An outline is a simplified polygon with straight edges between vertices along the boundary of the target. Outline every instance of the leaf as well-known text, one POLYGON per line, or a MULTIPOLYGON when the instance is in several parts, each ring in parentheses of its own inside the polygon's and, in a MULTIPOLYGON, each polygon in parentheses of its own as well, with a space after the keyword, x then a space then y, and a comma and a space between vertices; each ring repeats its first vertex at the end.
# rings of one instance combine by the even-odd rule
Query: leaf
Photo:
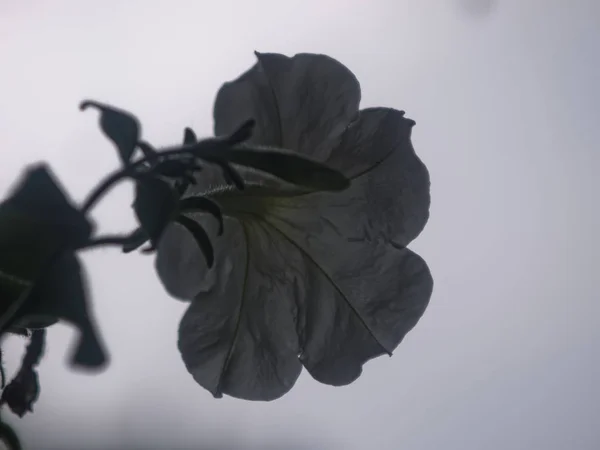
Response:
POLYGON ((188 197, 180 201, 179 209, 182 213, 207 212, 217 219, 219 224, 218 235, 222 235, 223 231, 223 219, 220 207, 213 201, 205 197, 196 196, 194 197, 188 197))
POLYGON ((0 398, 0 406, 7 404, 12 412, 21 418, 28 412, 33 412, 33 406, 39 397, 39 378, 37 372, 30 367, 20 369, 15 377, 4 389, 0 398))
POLYGON ((39 381, 37 373, 35 369, 38 366, 43 355, 46 341, 46 330, 34 330, 30 337, 29 342, 25 350, 25 354, 22 360, 21 366, 16 375, 8 385, 3 390, 0 399, 0 405, 7 404, 12 412, 22 418, 28 412, 33 412, 33 406, 39 397, 40 389, 39 381))
POLYGON ((185 216, 179 216, 174 220, 188 230, 187 231, 191 233, 202 252, 206 260, 207 265, 209 268, 213 266, 214 262, 214 251, 210 240, 206 232, 199 223, 185 216))
POLYGON ((319 190, 334 191, 340 191, 346 189, 349 185, 349 180, 340 172, 322 163, 307 158, 299 154, 283 150, 277 150, 255 146, 244 146, 240 148, 224 149, 221 157, 228 162, 263 171, 271 174, 285 181, 301 186, 319 190))
POLYGON ((37 320, 41 317, 48 317, 66 321, 77 328, 79 332, 79 337, 70 361, 73 365, 91 369, 99 369, 107 364, 108 358, 98 332, 91 315, 86 284, 80 262, 74 253, 63 253, 55 261, 42 275, 36 283, 15 320, 15 325, 26 328, 31 321, 37 320))
POLYGON ((25 235, 25 230, 33 239, 35 234, 43 234, 45 240, 51 235, 65 239, 71 246, 77 246, 85 244, 93 232, 94 226, 79 209, 72 204, 59 182, 47 164, 37 164, 29 166, 7 199, 0 204, 0 245, 7 240, 15 241, 15 234, 25 235))
POLYGON ((81 103, 80 108, 82 110, 92 107, 100 110, 100 125, 103 132, 116 146, 123 165, 127 165, 131 159, 135 151, 140 134, 140 124, 138 119, 132 114, 126 111, 119 109, 94 101, 89 100, 81 103))
POLYGON ((176 190, 163 180, 149 176, 142 176, 137 178, 136 183, 136 191, 134 205, 135 212, 141 226, 147 234, 150 240, 152 248, 155 248, 158 241, 165 228, 174 217, 177 209, 178 197, 176 190))

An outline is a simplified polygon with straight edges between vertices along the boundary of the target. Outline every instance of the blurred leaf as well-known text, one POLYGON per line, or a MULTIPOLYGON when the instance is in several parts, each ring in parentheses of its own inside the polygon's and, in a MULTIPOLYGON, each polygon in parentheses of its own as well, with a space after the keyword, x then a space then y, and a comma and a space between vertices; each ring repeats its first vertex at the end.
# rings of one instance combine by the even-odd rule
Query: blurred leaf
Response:
POLYGON ((269 173, 283 180, 297 185, 319 190, 338 191, 346 189, 350 182, 342 173, 326 165, 289 151, 269 149, 255 146, 250 147, 245 146, 223 150, 222 157, 227 162, 249 167, 269 173))
MULTIPOLYGON (((75 247, 85 244, 93 232, 93 225, 70 201, 49 167, 44 164, 37 164, 28 168, 17 185, 6 200, 0 203, 0 247, 5 254, 7 249, 21 246, 20 250, 30 252, 34 249, 53 248, 62 243, 75 247)), ((32 260, 32 254, 27 253, 27 260, 32 260)), ((18 271, 13 273, 17 275, 18 271)))
POLYGON ((198 196, 196 197, 189 197, 181 200, 179 207, 180 211, 183 213, 206 212, 214 216, 217 220, 219 224, 218 235, 222 235, 223 231, 223 219, 220 207, 213 201, 205 197, 198 196))
POLYGON ((39 380, 35 368, 39 363, 43 354, 46 340, 46 334, 45 330, 36 330, 31 334, 21 366, 17 374, 3 391, 0 400, 0 405, 7 403, 11 411, 21 417, 28 412, 33 412, 33 406, 39 397, 40 389, 39 380))
POLYGON ((141 176, 136 181, 136 195, 134 203, 134 210, 141 226, 147 234, 154 250, 159 239, 169 222, 173 219, 177 209, 177 204, 179 199, 177 191, 166 182, 160 179, 149 176, 141 176))
POLYGON ((116 146, 123 164, 128 164, 135 151, 140 134, 140 125, 138 119, 132 114, 123 110, 93 101, 85 101, 81 103, 80 108, 82 110, 92 107, 100 110, 100 125, 103 132, 116 146))
POLYGON ((213 247, 207 234, 203 227, 197 222, 185 216, 181 215, 174 220, 187 229, 192 235, 196 241, 206 260, 208 268, 211 268, 214 263, 214 252, 213 247))
POLYGON ((75 254, 71 252, 66 252, 57 257, 35 284, 15 321, 21 327, 30 328, 30 321, 45 317, 53 318, 66 321, 77 328, 79 332, 79 338, 70 362, 74 365, 94 369, 102 368, 109 360, 91 315, 86 284, 81 264, 75 254))
POLYGON ((7 404, 13 413, 22 418, 28 412, 33 412, 33 405, 39 397, 39 381, 37 372, 33 368, 29 368, 20 371, 2 392, 0 399, 0 405, 7 404))

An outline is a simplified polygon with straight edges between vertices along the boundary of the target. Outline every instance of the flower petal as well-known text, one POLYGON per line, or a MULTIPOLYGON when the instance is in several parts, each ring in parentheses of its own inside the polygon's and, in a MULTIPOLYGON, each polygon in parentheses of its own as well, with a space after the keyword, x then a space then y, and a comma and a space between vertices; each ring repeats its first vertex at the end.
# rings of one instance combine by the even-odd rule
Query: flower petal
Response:
POLYGON ((351 383, 360 375, 362 364, 371 359, 385 353, 391 354, 404 337, 416 324, 426 309, 432 292, 433 282, 429 269, 420 257, 408 249, 383 240, 371 241, 356 241, 340 239, 326 243, 318 250, 318 244, 323 242, 323 236, 313 235, 303 240, 304 231, 271 218, 267 221, 303 254, 309 267, 307 283, 311 295, 306 295, 299 314, 302 319, 299 325, 302 349, 301 360, 315 379, 327 384, 340 385, 351 383))
POLYGON ((360 241, 369 242, 380 238, 405 247, 420 234, 429 218, 430 194, 430 181, 427 169, 415 153, 410 140, 411 121, 404 118, 401 112, 389 109, 379 108, 362 111, 358 119, 343 136, 342 144, 331 154, 330 165, 352 178, 350 189, 337 193, 315 193, 277 200, 278 206, 269 208, 269 214, 298 231, 302 245, 307 245, 306 240, 319 241, 318 245, 333 244, 333 249, 319 249, 318 253, 340 252, 339 246, 344 247, 340 241, 360 241))
POLYGON ((272 400, 281 396, 291 389, 300 374, 302 367, 298 359, 299 347, 296 325, 296 308, 294 297, 297 286, 303 284, 301 266, 294 270, 294 259, 301 263, 298 253, 288 243, 271 239, 260 223, 251 221, 242 223, 229 219, 225 227, 225 234, 219 242, 214 281, 210 289, 194 298, 181 321, 179 332, 179 348, 185 365, 196 381, 216 397, 226 394, 239 398, 251 400, 272 400))
MULTIPOLYGON (((394 152, 403 152, 407 163, 413 163, 404 169, 405 171, 414 170, 414 158, 408 158, 415 154, 410 140, 412 128, 415 124, 413 120, 406 118, 404 112, 390 108, 379 107, 360 110, 358 117, 346 129, 339 144, 332 152, 326 162, 331 167, 341 171, 348 177, 356 178, 381 163, 394 152)), ((417 175, 422 171, 418 170, 417 175)))
POLYGON ((94 319, 89 303, 89 295, 84 270, 77 256, 73 253, 68 252, 59 256, 43 275, 39 278, 18 314, 16 320, 18 324, 24 327, 30 322, 55 318, 65 321, 78 328, 79 334, 78 341, 71 359, 72 364, 89 369, 102 369, 110 360, 94 319))
POLYGON ((380 247, 369 252, 361 250, 354 261, 330 275, 339 292, 336 296, 334 312, 322 301, 313 301, 307 305, 306 317, 311 332, 306 334, 301 361, 314 378, 323 383, 334 385, 344 385, 352 382, 361 375, 363 363, 384 353, 391 354, 407 333, 416 325, 428 305, 434 283, 427 265, 419 256, 405 248, 395 249, 380 247))
MULTIPOLYGON (((259 61, 251 68, 235 80, 224 84, 218 92, 214 106, 214 133, 219 136, 228 135, 238 129, 241 124, 251 118, 256 122, 251 137, 246 143, 283 148, 306 154, 320 161, 325 161, 331 152, 338 144, 341 135, 352 120, 356 118, 361 95, 359 83, 351 72, 339 62, 325 55, 313 54, 298 54, 291 58, 278 54, 257 54, 259 61)), ((220 171, 214 164, 209 164, 196 176, 197 184, 188 188, 188 195, 201 194, 226 183, 220 171)), ((237 167, 245 182, 266 184, 285 188, 284 183, 266 174, 245 168, 237 167)))
POLYGON ((229 134, 244 121, 250 118, 256 119, 256 127, 249 142, 294 150, 311 156, 318 160, 325 160, 338 141, 340 136, 357 113, 361 95, 359 83, 350 70, 336 60, 325 55, 302 53, 290 58, 283 55, 270 53, 257 54, 259 62, 237 79, 223 85, 217 96, 214 107, 215 135, 229 134))

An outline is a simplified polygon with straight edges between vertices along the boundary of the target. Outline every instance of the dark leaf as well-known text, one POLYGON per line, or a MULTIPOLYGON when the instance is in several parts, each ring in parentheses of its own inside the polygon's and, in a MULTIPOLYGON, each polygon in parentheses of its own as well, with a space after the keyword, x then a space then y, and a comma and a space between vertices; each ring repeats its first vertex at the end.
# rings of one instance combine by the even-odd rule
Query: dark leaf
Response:
MULTIPOLYGON (((188 177, 176 181, 175 186, 180 198, 184 195, 190 185, 194 185, 197 184, 197 181, 193 174, 193 169, 188 177)), ((184 130, 184 134, 183 145, 191 145, 197 143, 198 140, 196 135, 192 129, 187 126, 184 130)), ((202 166, 197 165, 195 170, 198 171, 202 170, 202 166)))
POLYGON ((138 141, 140 133, 140 125, 138 119, 130 113, 95 101, 85 101, 80 104, 80 109, 84 110, 89 107, 93 107, 99 109, 101 113, 100 120, 100 125, 103 132, 116 146, 123 164, 128 164, 135 151, 138 141))
POLYGON ((220 207, 213 201, 205 197, 196 196, 198 197, 190 197, 183 199, 180 203, 179 208, 182 213, 205 212, 209 213, 215 217, 219 224, 218 235, 222 235, 223 231, 223 219, 220 207))
POLYGON ((82 212, 77 209, 68 198, 59 182, 46 164, 37 164, 29 167, 8 198, 0 204, 0 246, 6 240, 15 241, 16 234, 21 235, 27 234, 34 239, 34 234, 42 233, 46 240, 51 234, 75 246, 83 245, 89 238, 93 231, 93 225, 82 212))
POLYGON ((214 262, 214 252, 213 247, 207 234, 203 227, 197 222, 185 216, 181 215, 176 218, 175 221, 187 229, 192 234, 203 254, 209 268, 213 266, 214 262))
POLYGON ((187 126, 184 130, 184 141, 183 141, 185 145, 190 145, 196 143, 198 140, 196 135, 192 129, 188 127, 187 126))
POLYGON ((227 162, 249 167, 269 173, 285 181, 301 186, 319 190, 338 191, 346 189, 350 182, 342 173, 326 165, 289 151, 268 149, 254 146, 253 147, 233 148, 223 150, 222 157, 227 162))
POLYGON ((154 248, 165 228, 172 219, 177 209, 177 205, 179 198, 176 190, 165 181, 149 176, 143 176, 136 178, 136 195, 134 203, 134 210, 141 226, 149 237, 153 249, 154 248))
POLYGON ((135 250, 144 244, 149 239, 147 234, 143 228, 138 228, 131 233, 128 238, 128 242, 122 246, 122 251, 125 253, 129 253, 135 250))
POLYGON ((33 412, 33 406, 39 395, 39 382, 37 372, 30 366, 19 371, 15 377, 3 391, 0 400, 0 405, 7 404, 11 411, 22 418, 27 412, 33 412))
POLYGON ((12 411, 21 417, 28 411, 33 412, 33 405, 39 396, 39 381, 35 368, 39 363, 44 352, 46 334, 45 330, 35 330, 31 336, 20 368, 15 377, 4 390, 0 399, 0 405, 7 403, 12 411))
POLYGON ((100 369, 107 363, 108 359, 92 317, 88 302, 86 283, 81 265, 74 253, 62 253, 49 267, 38 280, 33 288, 15 320, 16 325, 25 328, 30 328, 29 323, 42 318, 53 318, 66 321, 77 328, 79 332, 79 338, 71 359, 73 365, 94 369, 100 369))

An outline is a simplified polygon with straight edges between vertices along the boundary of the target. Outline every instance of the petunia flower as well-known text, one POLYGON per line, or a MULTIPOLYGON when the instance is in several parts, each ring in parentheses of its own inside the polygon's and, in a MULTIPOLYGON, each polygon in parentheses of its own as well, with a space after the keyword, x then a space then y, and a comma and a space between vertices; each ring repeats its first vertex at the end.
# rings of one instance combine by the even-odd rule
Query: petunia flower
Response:
POLYGON ((198 383, 218 398, 224 394, 249 400, 273 400, 290 391, 304 366, 317 381, 335 386, 348 385, 360 376, 364 362, 383 354, 390 355, 424 313, 432 293, 433 279, 424 260, 406 247, 423 229, 429 217, 430 183, 427 169, 415 154, 410 137, 415 122, 405 117, 404 112, 389 108, 358 109, 361 95, 359 82, 345 66, 326 55, 300 54, 290 58, 279 54, 257 54, 258 62, 239 78, 222 86, 214 104, 215 135, 227 135, 249 118, 257 122, 249 143, 290 150, 310 157, 342 172, 352 182, 346 190, 332 193, 296 187, 257 171, 239 169, 247 188, 243 191, 227 187, 219 171, 204 170, 186 196, 203 195, 220 205, 224 220, 224 235, 217 237, 218 222, 207 213, 190 216, 208 230, 215 249, 214 265, 210 270, 190 236, 177 227, 167 227, 159 243, 155 267, 167 292, 174 297, 191 302, 180 323, 178 345, 185 366, 198 383))

